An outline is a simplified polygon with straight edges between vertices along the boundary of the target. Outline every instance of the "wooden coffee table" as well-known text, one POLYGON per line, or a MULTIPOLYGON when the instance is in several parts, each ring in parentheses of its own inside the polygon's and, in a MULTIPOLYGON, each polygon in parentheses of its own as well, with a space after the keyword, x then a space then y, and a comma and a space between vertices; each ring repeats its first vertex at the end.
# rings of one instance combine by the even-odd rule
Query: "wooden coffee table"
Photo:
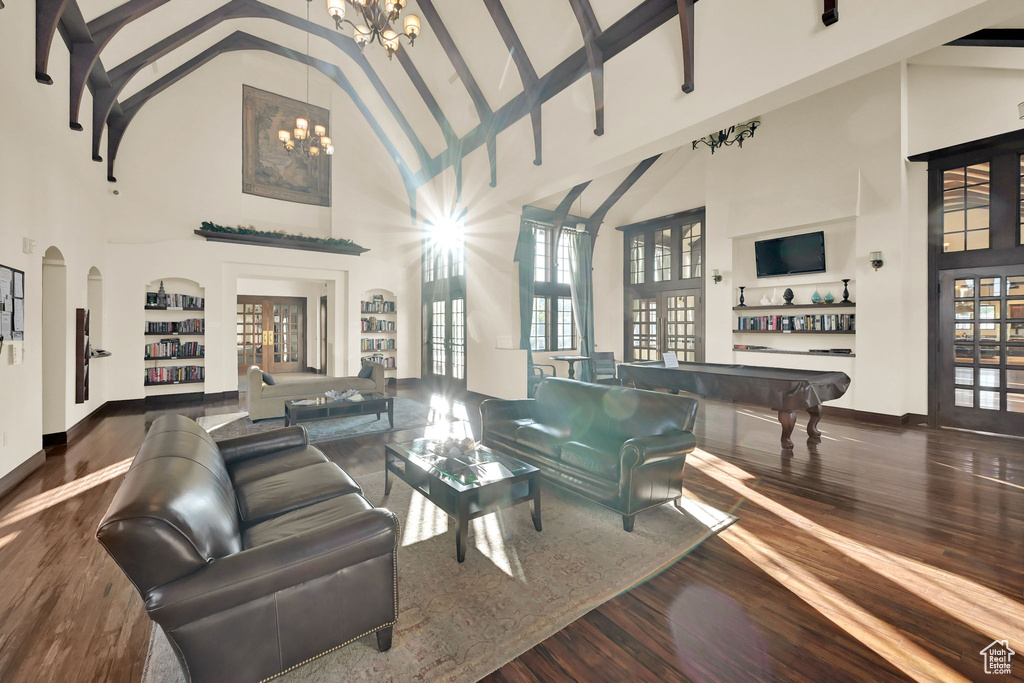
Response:
POLYGON ((467 454, 448 457, 434 454, 429 450, 435 442, 430 439, 418 439, 412 442, 386 445, 385 450, 385 496, 390 494, 393 475, 405 482, 457 521, 456 547, 458 563, 465 560, 469 520, 524 502, 533 501, 532 519, 537 532, 542 531, 539 469, 488 447, 478 446, 467 454))
POLYGON ((367 414, 376 414, 378 421, 382 413, 387 413, 390 426, 394 427, 393 410, 393 398, 380 393, 367 392, 361 394, 363 400, 359 401, 341 400, 331 400, 325 396, 317 397, 316 403, 310 404, 303 403, 308 399, 285 401, 285 408, 286 427, 303 422, 321 420, 367 414))

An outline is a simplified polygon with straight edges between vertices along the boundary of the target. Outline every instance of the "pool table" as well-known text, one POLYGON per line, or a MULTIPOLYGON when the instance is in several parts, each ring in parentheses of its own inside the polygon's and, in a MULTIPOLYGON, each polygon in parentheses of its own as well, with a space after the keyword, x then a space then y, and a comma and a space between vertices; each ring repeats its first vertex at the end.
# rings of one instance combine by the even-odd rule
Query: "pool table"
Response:
POLYGON ((807 431, 809 437, 819 438, 820 406, 826 401, 837 399, 844 395, 850 384, 850 377, 843 372, 802 370, 753 366, 683 362, 676 368, 666 368, 662 361, 617 364, 617 377, 624 382, 631 382, 636 385, 688 392, 707 397, 765 406, 777 411, 782 430, 781 443, 786 450, 794 448, 791 436, 796 423, 796 411, 806 411, 809 416, 807 431))

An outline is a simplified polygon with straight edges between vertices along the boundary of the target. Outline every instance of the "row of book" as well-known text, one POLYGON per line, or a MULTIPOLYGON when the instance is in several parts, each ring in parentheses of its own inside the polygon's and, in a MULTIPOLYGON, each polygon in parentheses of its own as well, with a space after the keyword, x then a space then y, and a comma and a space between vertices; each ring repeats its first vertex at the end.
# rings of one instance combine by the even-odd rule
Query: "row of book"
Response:
POLYGON ((145 371, 145 382, 147 385, 160 384, 169 384, 179 382, 194 382, 203 381, 205 377, 205 368, 201 366, 196 366, 182 366, 150 368, 145 371))
POLYGON ((360 340, 361 351, 388 350, 395 350, 396 347, 395 338, 365 338, 360 340))
POLYGON ((383 365, 387 369, 396 369, 396 358, 393 356, 388 356, 386 357, 381 354, 376 354, 362 357, 363 361, 377 362, 383 365))
POLYGON ((165 300, 161 300, 161 295, 157 292, 146 292, 146 308, 176 308, 200 310, 205 308, 205 301, 204 297, 200 297, 181 294, 172 294, 166 293, 163 295, 165 300))
POLYGON ((170 339, 163 339, 158 342, 145 345, 145 355, 146 359, 166 358, 175 357, 194 357, 192 358, 204 357, 205 353, 205 349, 204 345, 194 341, 188 342, 182 342, 179 339, 174 338, 170 339))
POLYGON ((146 334, 204 334, 205 328, 205 323, 204 319, 198 318, 174 322, 146 322, 146 334))
POLYGON ((781 315, 767 316, 740 316, 737 321, 737 330, 765 331, 855 331, 855 314, 825 314, 823 315, 805 315, 785 316, 781 315))
POLYGON ((361 301, 361 313, 395 313, 395 301, 390 301, 376 300, 372 301, 361 301))
POLYGON ((395 331, 395 321, 389 320, 379 319, 375 317, 371 317, 367 318, 361 318, 361 330, 364 332, 391 332, 395 331))

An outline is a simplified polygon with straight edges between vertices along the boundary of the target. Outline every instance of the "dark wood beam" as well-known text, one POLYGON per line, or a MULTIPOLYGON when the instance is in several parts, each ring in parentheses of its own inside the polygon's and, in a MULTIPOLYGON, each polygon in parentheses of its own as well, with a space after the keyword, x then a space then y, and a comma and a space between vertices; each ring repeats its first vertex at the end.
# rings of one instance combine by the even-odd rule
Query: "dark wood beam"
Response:
POLYGON ((592 82, 595 105, 595 125, 594 134, 600 136, 604 131, 604 86, 603 71, 604 61, 602 53, 596 43, 596 38, 601 32, 595 13, 589 0, 569 0, 583 37, 584 47, 588 62, 592 82))
POLYGON ((822 19, 823 23, 826 27, 836 23, 839 21, 839 16, 837 4, 839 0, 824 0, 824 11, 822 15, 822 19))
POLYGON ((496 140, 497 128, 494 124, 494 114, 469 68, 433 4, 433 0, 419 0, 418 5, 428 23, 470 96, 478 115, 481 125, 488 133, 485 137, 491 175, 490 187, 496 187, 497 182, 496 163, 496 140))
MULTIPOLYGON (((585 51, 581 48, 560 63, 539 79, 534 89, 525 91, 513 98, 495 112, 496 130, 485 130, 482 124, 469 132, 461 139, 462 151, 466 155, 482 145, 487 135, 494 135, 507 128, 529 113, 534 101, 547 102, 589 72, 585 51)), ((676 0, 645 0, 602 32, 595 40, 607 62, 675 16, 677 12, 676 0)), ((434 158, 425 172, 421 170, 416 179, 417 186, 424 184, 451 165, 451 159, 442 155, 434 158)))
POLYGON ((643 160, 637 165, 590 217, 586 222, 587 232, 591 235, 592 243, 596 243, 599 230, 609 210, 625 195, 646 171, 660 158, 659 154, 643 160))
MULTIPOLYGON (((538 77, 530 59, 500 0, 483 0, 502 38, 519 73, 524 91, 536 92, 536 85, 538 77)), ((530 111, 534 139, 535 155, 534 164, 539 166, 542 162, 541 106, 538 98, 535 98, 530 111)))
POLYGON ((559 204, 555 211, 553 219, 554 239, 552 248, 557 249, 558 241, 565 221, 569 213, 572 204, 583 192, 592 181, 589 180, 572 188, 559 204))
POLYGON ((114 36, 127 24, 169 1, 167 0, 131 0, 87 23, 88 41, 74 42, 71 47, 70 77, 69 120, 71 129, 78 131, 82 130, 79 118, 81 100, 91 73, 96 65, 100 53, 114 36))
POLYGON ((396 164, 407 188, 412 187, 412 173, 351 84, 337 65, 301 54, 270 41, 242 32, 235 32, 152 83, 122 103, 123 114, 111 119, 108 137, 108 181, 117 182, 113 172, 117 152, 127 127, 142 107, 154 97, 219 55, 228 52, 242 50, 260 50, 294 60, 317 69, 343 89, 349 96, 396 164))
POLYGON ((47 72, 49 54, 59 22, 67 4, 68 0, 36 0, 35 35, 35 77, 38 82, 51 86, 54 82, 47 72))
POLYGON ((684 75, 684 82, 681 90, 686 93, 693 92, 694 88, 694 4, 696 0, 677 0, 677 13, 679 18, 682 44, 684 75))
POLYGON ((952 46, 1010 47, 1019 48, 1024 47, 1024 28, 1008 28, 1006 29, 983 29, 946 44, 952 46))

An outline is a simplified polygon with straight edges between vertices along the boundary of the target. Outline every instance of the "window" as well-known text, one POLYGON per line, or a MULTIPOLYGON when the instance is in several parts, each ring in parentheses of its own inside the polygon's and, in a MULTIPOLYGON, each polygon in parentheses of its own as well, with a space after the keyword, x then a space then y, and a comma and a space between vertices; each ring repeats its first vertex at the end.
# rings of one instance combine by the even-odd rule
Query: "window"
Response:
POLYGON ((425 242, 424 248, 423 265, 423 282, 427 283, 435 281, 436 251, 434 243, 428 238, 425 242))
POLYGON ((702 225, 699 221, 692 224, 682 226, 680 251, 681 255, 680 278, 684 279, 701 277, 702 263, 701 229, 702 225))
POLYGON ((989 220, 990 194, 990 164, 987 162, 978 164, 946 170, 943 174, 943 252, 955 252, 985 249, 990 247, 989 220))
POLYGON ((654 232, 654 282, 660 282, 667 281, 672 279, 671 238, 672 229, 668 228, 654 232))
POLYGON ((574 349, 576 344, 574 323, 570 292, 570 246, 565 229, 559 237, 557 248, 552 249, 554 226, 538 223, 534 223, 534 233, 536 238, 535 257, 535 294, 531 327, 531 348, 535 351, 556 351, 574 349))
MULTIPOLYGON (((642 234, 631 237, 629 244, 630 272, 630 284, 640 284, 644 283, 644 263, 645 253, 644 248, 645 236, 642 234)), ((1024 168, 1024 161, 1022 161, 1022 168, 1024 168)), ((1024 215, 1024 208, 1022 208, 1022 215, 1024 215)), ((1024 179, 1022 179, 1022 185, 1024 185, 1024 179)))
POLYGON ((1020 191, 1019 195, 1020 203, 1020 209, 1018 217, 1019 231, 1019 244, 1024 245, 1024 155, 1020 155, 1020 191))

